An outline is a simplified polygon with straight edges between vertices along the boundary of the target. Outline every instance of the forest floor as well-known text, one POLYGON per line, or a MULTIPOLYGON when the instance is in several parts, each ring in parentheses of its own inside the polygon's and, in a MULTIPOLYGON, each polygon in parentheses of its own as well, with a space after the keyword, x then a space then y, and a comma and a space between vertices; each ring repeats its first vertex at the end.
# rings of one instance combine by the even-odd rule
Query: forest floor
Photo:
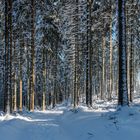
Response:
POLYGON ((0 140, 126 140, 124 139, 131 140, 139 140, 140 136, 140 100, 136 99, 134 104, 130 105, 130 107, 117 107, 116 103, 111 103, 99 101, 93 104, 94 108, 90 109, 84 106, 80 106, 78 109, 74 110, 69 107, 65 107, 64 105, 59 105, 53 110, 43 112, 39 111, 31 112, 24 112, 23 114, 7 115, 9 114, 4 115, 1 112, 0 119, 0 140))

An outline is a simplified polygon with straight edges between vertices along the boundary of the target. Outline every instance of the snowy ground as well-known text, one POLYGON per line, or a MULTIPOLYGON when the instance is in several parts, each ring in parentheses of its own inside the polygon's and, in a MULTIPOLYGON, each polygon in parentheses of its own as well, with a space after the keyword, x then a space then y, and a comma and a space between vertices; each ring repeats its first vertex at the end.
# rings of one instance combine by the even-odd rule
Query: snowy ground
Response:
POLYGON ((56 110, 43 112, 37 111, 33 113, 25 112, 24 114, 20 115, 17 114, 12 116, 10 115, 0 115, 0 140, 126 140, 124 139, 131 140, 140 140, 140 101, 136 100, 138 101, 133 105, 129 107, 124 107, 120 109, 116 107, 116 105, 109 103, 99 102, 95 104, 93 109, 89 109, 85 107, 80 107, 75 111, 66 108, 59 105, 56 110))

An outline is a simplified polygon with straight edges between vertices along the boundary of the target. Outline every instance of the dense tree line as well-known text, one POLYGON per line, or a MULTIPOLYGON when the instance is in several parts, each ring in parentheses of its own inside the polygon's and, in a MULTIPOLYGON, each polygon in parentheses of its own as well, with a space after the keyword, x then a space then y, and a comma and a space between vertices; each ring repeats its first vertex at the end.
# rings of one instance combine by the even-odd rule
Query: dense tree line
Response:
POLYGON ((139 12, 140 2, 137 0, 116 0, 70 0, 66 1, 58 0, 1 0, 0 3, 0 75, 0 108, 5 112, 10 112, 21 111, 24 109, 32 111, 36 108, 44 110, 46 109, 53 108, 58 104, 64 102, 68 104, 69 103, 75 108, 82 103, 87 105, 88 107, 92 107, 95 100, 100 99, 106 101, 116 100, 116 96, 119 105, 129 105, 138 94, 140 87, 140 46, 139 33, 140 29, 139 20, 139 12))

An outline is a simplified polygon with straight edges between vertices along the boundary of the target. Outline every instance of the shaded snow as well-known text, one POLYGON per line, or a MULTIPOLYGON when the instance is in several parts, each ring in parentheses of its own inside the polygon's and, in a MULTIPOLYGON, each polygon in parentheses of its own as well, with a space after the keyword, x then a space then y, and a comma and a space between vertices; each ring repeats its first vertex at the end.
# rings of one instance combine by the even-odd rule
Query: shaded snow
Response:
POLYGON ((35 111, 34 113, 24 112, 21 116, 20 114, 12 115, 6 115, 0 114, 0 139, 3 140, 119 140, 125 140, 123 139, 132 140, 139 140, 140 134, 140 100, 136 100, 136 104, 134 104, 129 107, 118 108, 114 103, 110 103, 101 101, 95 103, 93 108, 90 109, 84 106, 80 106, 78 109, 74 110, 69 108, 67 109, 63 106, 57 106, 54 110, 42 112, 43 111, 35 111))

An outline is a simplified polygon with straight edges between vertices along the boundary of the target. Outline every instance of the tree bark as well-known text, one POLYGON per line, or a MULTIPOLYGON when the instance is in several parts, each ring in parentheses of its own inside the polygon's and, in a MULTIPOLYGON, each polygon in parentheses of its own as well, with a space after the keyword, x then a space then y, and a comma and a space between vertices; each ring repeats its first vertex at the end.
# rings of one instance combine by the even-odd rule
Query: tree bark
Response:
POLYGON ((5 55, 4 59, 5 63, 5 69, 4 71, 5 75, 4 73, 5 80, 4 87, 5 85, 4 90, 4 112, 10 113, 12 110, 12 90, 11 85, 12 69, 12 0, 5 0, 5 55))
POLYGON ((118 24, 119 32, 118 36, 119 42, 119 80, 118 85, 119 83, 118 88, 119 93, 118 96, 118 104, 121 105, 126 105, 130 104, 128 102, 128 95, 127 78, 127 55, 126 51, 127 53, 126 46, 126 29, 125 25, 126 27, 125 14, 125 0, 118 0, 118 24))
POLYGON ((30 73, 30 90, 29 88, 30 92, 30 111, 34 111, 34 103, 35 89, 35 42, 34 40, 35 36, 34 38, 35 34, 35 28, 34 24, 35 20, 35 0, 31 0, 31 7, 32 5, 31 9, 32 13, 31 11, 31 58, 30 73))
POLYGON ((86 102, 87 106, 92 106, 92 41, 91 28, 92 24, 91 17, 91 6, 93 1, 91 0, 87 0, 87 41, 86 56, 86 102))
POLYGON ((101 100, 103 100, 105 95, 104 93, 106 92, 105 83, 105 75, 106 75, 105 71, 106 73, 105 68, 105 55, 106 45, 106 41, 105 34, 104 32, 102 39, 102 82, 100 83, 102 83, 101 87, 102 85, 101 94, 101 100))
POLYGON ((109 95, 108 99, 111 100, 112 96, 113 88, 113 69, 112 71, 113 67, 113 51, 112 38, 112 7, 111 9, 111 16, 110 20, 111 18, 110 23, 110 74, 109 87, 109 95))

